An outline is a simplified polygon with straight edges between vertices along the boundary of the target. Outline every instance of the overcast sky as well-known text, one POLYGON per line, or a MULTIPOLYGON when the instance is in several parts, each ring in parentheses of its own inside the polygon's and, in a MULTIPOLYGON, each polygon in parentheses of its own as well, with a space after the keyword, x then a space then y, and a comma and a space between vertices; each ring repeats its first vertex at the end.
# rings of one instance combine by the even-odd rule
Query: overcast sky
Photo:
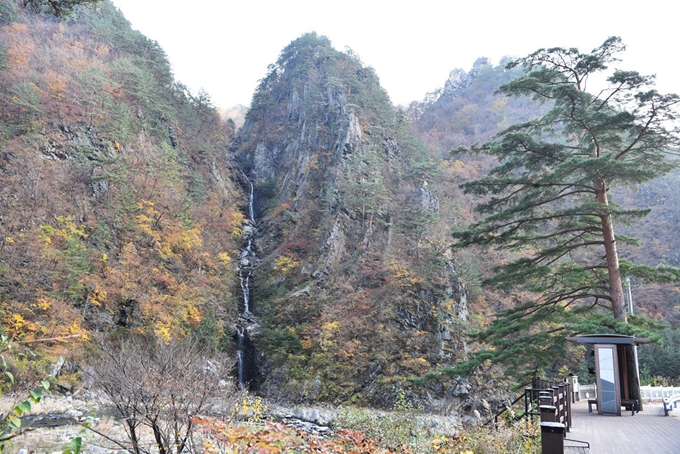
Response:
POLYGON ((406 104, 443 85, 450 71, 456 68, 470 69, 475 59, 484 56, 497 63, 502 56, 523 56, 542 47, 575 47, 587 52, 603 43, 608 36, 621 36, 628 49, 618 67, 656 75, 659 89, 665 92, 680 92, 678 52, 677 16, 672 3, 659 0, 629 3, 607 0, 573 0, 566 2, 539 0, 418 0, 414 1, 342 0, 330 2, 319 0, 113 0, 136 29, 160 44, 167 53, 177 79, 195 91, 204 88, 218 107, 230 107, 237 104, 249 105, 254 88, 285 46, 304 33, 314 31, 329 38, 337 50, 353 49, 366 65, 373 66, 394 104, 406 104))

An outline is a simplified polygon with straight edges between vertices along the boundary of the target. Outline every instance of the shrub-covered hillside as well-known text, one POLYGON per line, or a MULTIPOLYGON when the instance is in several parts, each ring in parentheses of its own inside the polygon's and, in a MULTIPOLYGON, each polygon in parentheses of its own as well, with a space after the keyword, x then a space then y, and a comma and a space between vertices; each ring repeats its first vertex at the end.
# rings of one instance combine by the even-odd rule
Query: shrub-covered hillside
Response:
MULTIPOLYGON (((205 93, 193 94, 176 82, 162 48, 133 29, 112 3, 105 1, 96 8, 77 8, 68 19, 30 12, 17 0, 1 0, 0 5, 0 312, 3 333, 22 341, 46 338, 65 338, 70 352, 93 331, 111 331, 121 327, 164 337, 195 333, 216 346, 236 313, 233 258, 238 250, 243 221, 240 189, 233 183, 234 174, 228 153, 234 130, 231 123, 222 121, 205 93)), ((38 345, 61 349, 60 344, 47 342, 38 345)))

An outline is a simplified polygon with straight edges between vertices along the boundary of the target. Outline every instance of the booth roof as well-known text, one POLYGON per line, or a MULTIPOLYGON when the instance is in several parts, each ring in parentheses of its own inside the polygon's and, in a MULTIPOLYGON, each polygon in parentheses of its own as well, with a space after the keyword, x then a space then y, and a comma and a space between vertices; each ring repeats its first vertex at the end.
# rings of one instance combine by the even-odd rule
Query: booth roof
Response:
POLYGON ((583 335, 572 337, 567 337, 567 341, 575 342, 581 344, 606 344, 629 345, 645 344, 650 342, 649 338, 636 338, 633 336, 613 334, 589 334, 587 335, 583 335))

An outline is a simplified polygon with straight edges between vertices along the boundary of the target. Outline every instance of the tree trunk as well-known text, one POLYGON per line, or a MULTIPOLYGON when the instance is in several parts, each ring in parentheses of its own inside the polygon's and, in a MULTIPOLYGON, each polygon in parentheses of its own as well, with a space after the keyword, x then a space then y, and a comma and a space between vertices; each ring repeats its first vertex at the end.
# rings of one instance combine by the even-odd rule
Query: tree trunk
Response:
MULTIPOLYGON (((608 214, 601 217, 605 254, 609 279, 609 290, 611 299, 613 316, 617 319, 627 323, 627 315, 617 249, 612 216, 608 214)), ((637 399, 639 406, 637 411, 641 411, 643 406, 637 368, 634 355, 634 347, 627 347, 624 349, 626 358, 626 372, 627 378, 629 399, 637 399)), ((602 204, 608 206, 608 198, 606 192, 606 184, 601 178, 596 184, 597 201, 602 204)))
POLYGON ((634 346, 626 346, 625 351, 627 367, 627 376, 629 395, 630 399, 637 399, 639 404, 638 411, 643 411, 643 403, 641 393, 640 384, 638 380, 637 365, 635 358, 634 346))
MULTIPOLYGON (((617 248, 614 231, 613 220, 611 214, 601 215, 601 221, 605 251, 605 258, 607 266, 609 281, 609 291, 611 300, 613 316, 617 319, 627 323, 627 316, 625 308, 624 294, 621 276, 619 268, 619 262, 617 248)), ((596 184, 597 201, 603 205, 608 206, 608 198, 606 192, 606 184, 601 178, 596 184)))

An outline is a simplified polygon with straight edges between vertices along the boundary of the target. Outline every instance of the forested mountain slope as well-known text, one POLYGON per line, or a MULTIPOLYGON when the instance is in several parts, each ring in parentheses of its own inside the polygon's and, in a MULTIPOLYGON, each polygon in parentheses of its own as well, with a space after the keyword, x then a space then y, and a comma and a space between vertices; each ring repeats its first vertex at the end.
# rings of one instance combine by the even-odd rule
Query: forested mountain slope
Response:
MULTIPOLYGON (((4 333, 18 340, 58 339, 35 344, 48 358, 61 353, 78 360, 78 350, 97 332, 130 332, 165 338, 195 335, 210 347, 234 355, 239 303, 239 253, 246 247, 248 186, 241 167, 254 185, 255 249, 262 262, 252 276, 253 310, 261 327, 253 336, 260 388, 267 395, 297 400, 353 401, 390 407, 396 399, 395 389, 410 386, 407 379, 455 362, 465 352, 460 326, 467 318, 466 294, 448 250, 447 196, 438 194, 436 182, 445 177, 440 162, 429 157, 423 145, 406 131, 403 116, 396 113, 372 69, 364 66, 355 55, 334 51, 328 40, 310 33, 287 46, 260 85, 236 142, 232 122, 223 122, 205 94, 194 95, 175 81, 162 48, 135 31, 109 1, 94 8, 78 8, 67 20, 29 12, 17 0, 0 2, 1 117, 0 188, 0 294, 4 333), (231 146, 238 163, 232 164, 231 146)), ((455 395, 467 396, 466 384, 455 395)))
MULTIPOLYGON (((494 90, 519 74, 480 58, 470 72, 455 70, 444 88, 404 111, 394 108, 373 70, 352 53, 335 51, 328 39, 310 32, 287 45, 260 83, 241 129, 222 119, 206 93, 193 94, 175 80, 162 48, 134 30, 108 0, 93 8, 78 8, 67 20, 29 12, 16 0, 0 0, 0 313, 3 333, 22 342, 53 339, 35 344, 47 358, 61 354, 76 356, 96 332, 137 333, 164 339, 193 335, 210 348, 235 358, 241 319, 244 262, 253 276, 244 283, 252 298, 249 317, 254 387, 267 396, 293 401, 349 402, 390 408, 405 396, 429 410, 489 410, 489 404, 474 398, 475 386, 455 375, 427 382, 412 379, 445 369, 466 356, 465 331, 486 324, 496 311, 513 303, 513 294, 483 291, 478 283, 503 257, 492 250, 450 251, 451 231, 475 220, 474 201, 457 187, 460 183, 484 175, 492 163, 486 158, 450 150, 491 138, 500 128, 535 117, 542 107, 528 101, 499 97, 494 90), (254 222, 248 213, 250 184, 254 222)), ((616 196, 654 209, 644 225, 627 231, 642 237, 645 247, 631 251, 639 259, 677 264, 677 175, 616 196)), ((679 317, 677 292, 671 287, 649 288, 640 304, 645 312, 661 318, 679 317)))
POLYGON ((0 299, 3 333, 21 342, 44 338, 66 338, 67 343, 42 342, 32 346, 72 353, 96 331, 112 332, 121 327, 166 338, 194 333, 215 346, 229 333, 236 308, 234 258, 240 246, 244 194, 236 183, 228 151, 234 131, 231 125, 222 121, 205 94, 194 95, 174 81, 168 60, 159 45, 130 28, 130 24, 109 1, 96 8, 78 8, 68 20, 26 11, 18 0, 0 1, 0 299))

